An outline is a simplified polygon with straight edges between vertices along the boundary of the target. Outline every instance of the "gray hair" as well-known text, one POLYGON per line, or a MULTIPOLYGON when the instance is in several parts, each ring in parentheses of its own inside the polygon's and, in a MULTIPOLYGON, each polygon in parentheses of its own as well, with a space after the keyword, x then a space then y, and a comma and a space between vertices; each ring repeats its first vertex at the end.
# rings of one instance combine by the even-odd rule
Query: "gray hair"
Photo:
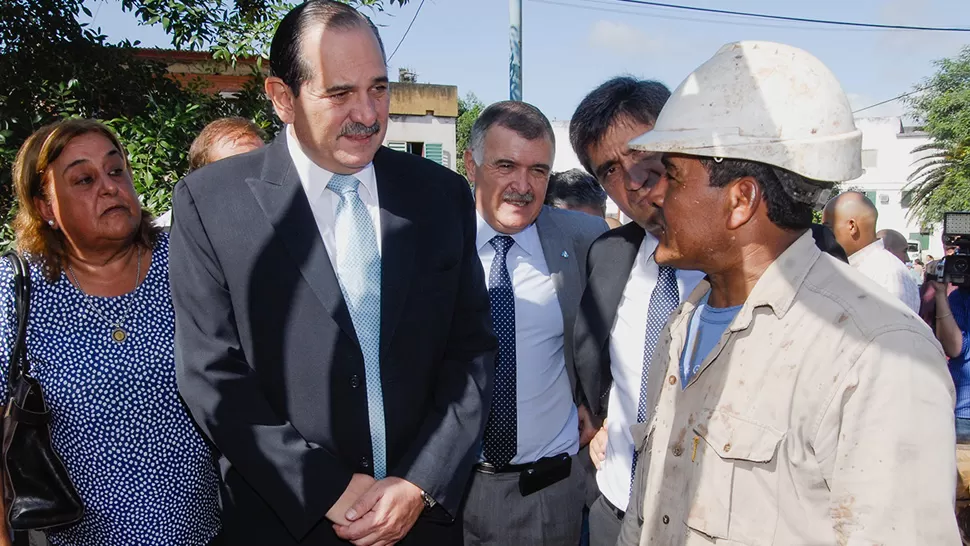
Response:
POLYGON ((484 161, 484 143, 487 132, 494 125, 505 127, 515 132, 521 137, 531 141, 547 135, 555 148, 555 136, 550 122, 540 110, 531 104, 519 101, 502 101, 491 105, 483 111, 473 125, 470 136, 469 145, 475 164, 481 166, 484 161))

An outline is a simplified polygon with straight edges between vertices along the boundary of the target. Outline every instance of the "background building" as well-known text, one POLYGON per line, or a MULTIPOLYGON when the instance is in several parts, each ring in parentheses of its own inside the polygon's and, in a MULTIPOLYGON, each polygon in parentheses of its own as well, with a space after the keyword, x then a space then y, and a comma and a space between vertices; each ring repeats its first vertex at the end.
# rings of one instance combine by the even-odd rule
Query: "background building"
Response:
POLYGON ((390 118, 384 144, 395 150, 411 152, 437 162, 453 170, 457 170, 456 135, 456 122, 458 114, 458 86, 426 84, 413 82, 415 75, 401 68, 400 81, 390 83, 391 100, 390 107, 390 118))

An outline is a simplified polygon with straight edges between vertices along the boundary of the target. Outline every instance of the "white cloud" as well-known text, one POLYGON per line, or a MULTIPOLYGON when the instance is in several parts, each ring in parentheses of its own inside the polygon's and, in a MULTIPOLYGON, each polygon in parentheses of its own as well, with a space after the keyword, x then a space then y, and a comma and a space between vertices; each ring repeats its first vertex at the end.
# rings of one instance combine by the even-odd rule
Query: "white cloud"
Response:
POLYGON ((598 20, 592 26, 588 39, 591 47, 604 49, 616 54, 631 55, 641 55, 645 53, 657 53, 662 47, 662 42, 655 36, 650 36, 643 31, 631 25, 605 20, 598 20))

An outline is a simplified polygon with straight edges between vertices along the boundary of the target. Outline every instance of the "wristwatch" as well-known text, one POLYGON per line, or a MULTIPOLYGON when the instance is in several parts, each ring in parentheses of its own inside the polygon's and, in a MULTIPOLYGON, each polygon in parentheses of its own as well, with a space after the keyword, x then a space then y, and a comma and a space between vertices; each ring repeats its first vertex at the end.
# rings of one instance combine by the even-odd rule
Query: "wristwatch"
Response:
POLYGON ((422 500, 425 506, 425 512, 429 511, 435 507, 437 503, 435 499, 432 498, 429 494, 422 490, 421 495, 422 500))

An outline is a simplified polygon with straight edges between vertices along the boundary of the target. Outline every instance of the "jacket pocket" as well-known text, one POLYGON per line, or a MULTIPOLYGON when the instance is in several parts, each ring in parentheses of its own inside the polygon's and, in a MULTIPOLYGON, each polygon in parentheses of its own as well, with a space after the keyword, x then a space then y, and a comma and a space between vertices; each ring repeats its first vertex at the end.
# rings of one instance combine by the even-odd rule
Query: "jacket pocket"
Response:
POLYGON ((692 468, 689 491, 693 493, 686 523, 689 528, 706 536, 750 546, 771 545, 778 520, 777 491, 777 452, 785 434, 770 426, 737 414, 720 410, 710 410, 711 418, 694 426, 694 446, 691 454, 692 468))

